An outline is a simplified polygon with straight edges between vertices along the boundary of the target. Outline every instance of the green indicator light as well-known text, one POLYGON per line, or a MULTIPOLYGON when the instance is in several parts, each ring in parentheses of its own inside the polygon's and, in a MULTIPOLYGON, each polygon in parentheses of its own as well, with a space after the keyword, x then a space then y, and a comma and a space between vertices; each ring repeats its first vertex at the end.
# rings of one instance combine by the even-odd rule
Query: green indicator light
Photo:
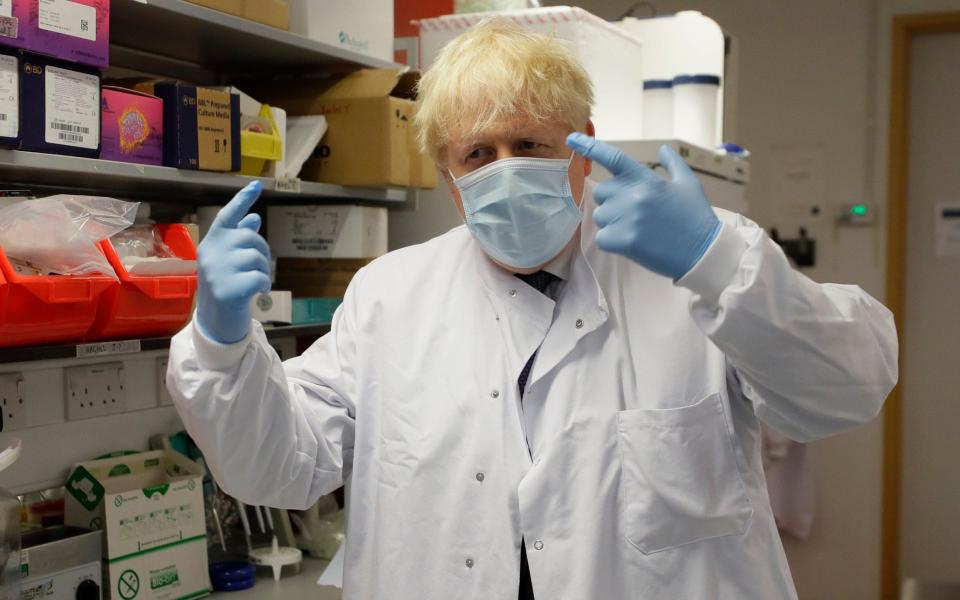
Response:
POLYGON ((867 206, 863 204, 854 204, 850 210, 852 215, 857 216, 865 216, 868 211, 867 206))

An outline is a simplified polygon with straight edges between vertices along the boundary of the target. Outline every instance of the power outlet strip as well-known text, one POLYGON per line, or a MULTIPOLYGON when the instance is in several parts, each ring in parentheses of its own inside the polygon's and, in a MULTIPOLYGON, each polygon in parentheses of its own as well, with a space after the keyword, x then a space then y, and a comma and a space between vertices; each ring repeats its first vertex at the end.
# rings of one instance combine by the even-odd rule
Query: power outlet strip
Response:
POLYGON ((168 364, 168 356, 164 356, 157 359, 158 386, 157 395, 160 406, 166 406, 173 405, 173 401, 166 387, 165 381, 168 364))
POLYGON ((0 431, 10 431, 25 428, 27 424, 27 406, 23 393, 23 375, 19 372, 13 373, 0 374, 0 410, 2 414, 0 418, 0 431))
POLYGON ((103 416, 125 412, 127 407, 124 379, 124 368, 122 363, 105 363, 65 369, 66 386, 65 393, 67 419, 72 421, 103 416))

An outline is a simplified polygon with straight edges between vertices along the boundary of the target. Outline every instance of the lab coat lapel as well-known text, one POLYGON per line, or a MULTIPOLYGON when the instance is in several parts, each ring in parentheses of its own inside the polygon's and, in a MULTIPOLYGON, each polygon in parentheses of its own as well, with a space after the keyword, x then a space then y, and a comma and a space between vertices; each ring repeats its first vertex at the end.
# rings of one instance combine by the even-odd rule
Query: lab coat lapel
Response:
POLYGON ((579 244, 571 264, 570 277, 561 296, 555 318, 539 350, 528 384, 533 385, 548 373, 573 351, 579 340, 605 323, 609 315, 606 300, 594 273, 579 244))

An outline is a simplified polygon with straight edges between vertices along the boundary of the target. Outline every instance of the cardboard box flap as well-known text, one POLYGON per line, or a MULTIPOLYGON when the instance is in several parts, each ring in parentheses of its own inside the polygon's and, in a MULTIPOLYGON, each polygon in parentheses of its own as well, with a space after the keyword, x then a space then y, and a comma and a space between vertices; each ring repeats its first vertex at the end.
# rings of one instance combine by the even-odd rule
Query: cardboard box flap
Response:
POLYGON ((160 99, 151 93, 141 90, 114 85, 102 85, 101 88, 104 91, 111 91, 129 94, 152 99, 160 99))
MULTIPOLYGON (((363 69, 352 72, 334 84, 321 95, 324 100, 359 99, 366 98, 378 98, 393 95, 395 89, 405 87, 400 85, 409 70, 405 67, 401 69, 363 69)), ((407 89, 401 89, 401 93, 409 93, 407 89)), ((405 94, 398 97, 410 97, 405 94)))

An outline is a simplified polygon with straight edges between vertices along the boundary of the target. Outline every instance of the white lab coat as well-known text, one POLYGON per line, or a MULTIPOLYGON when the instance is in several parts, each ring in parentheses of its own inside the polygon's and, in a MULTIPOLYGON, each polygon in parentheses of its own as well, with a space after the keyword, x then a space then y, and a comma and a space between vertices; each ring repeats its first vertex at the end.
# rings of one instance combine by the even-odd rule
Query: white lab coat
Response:
POLYGON ((588 189, 581 248, 572 257, 569 280, 557 304, 491 263, 463 226, 424 244, 389 253, 357 273, 329 332, 300 357, 281 363, 257 323, 246 341, 228 346, 216 344, 190 325, 173 339, 167 382, 181 416, 223 488, 247 503, 303 509, 349 478, 344 600, 507 599, 517 598, 521 537, 526 539, 533 586, 537 600, 776 600, 796 597, 767 496, 760 452, 760 420, 799 440, 813 440, 872 420, 897 378, 897 343, 890 311, 855 286, 818 284, 790 268, 783 254, 753 222, 719 209, 724 226, 708 252, 678 284, 595 247, 592 196, 588 189), (524 363, 540 347, 523 402, 539 403, 538 430, 527 448, 517 380, 524 363))

